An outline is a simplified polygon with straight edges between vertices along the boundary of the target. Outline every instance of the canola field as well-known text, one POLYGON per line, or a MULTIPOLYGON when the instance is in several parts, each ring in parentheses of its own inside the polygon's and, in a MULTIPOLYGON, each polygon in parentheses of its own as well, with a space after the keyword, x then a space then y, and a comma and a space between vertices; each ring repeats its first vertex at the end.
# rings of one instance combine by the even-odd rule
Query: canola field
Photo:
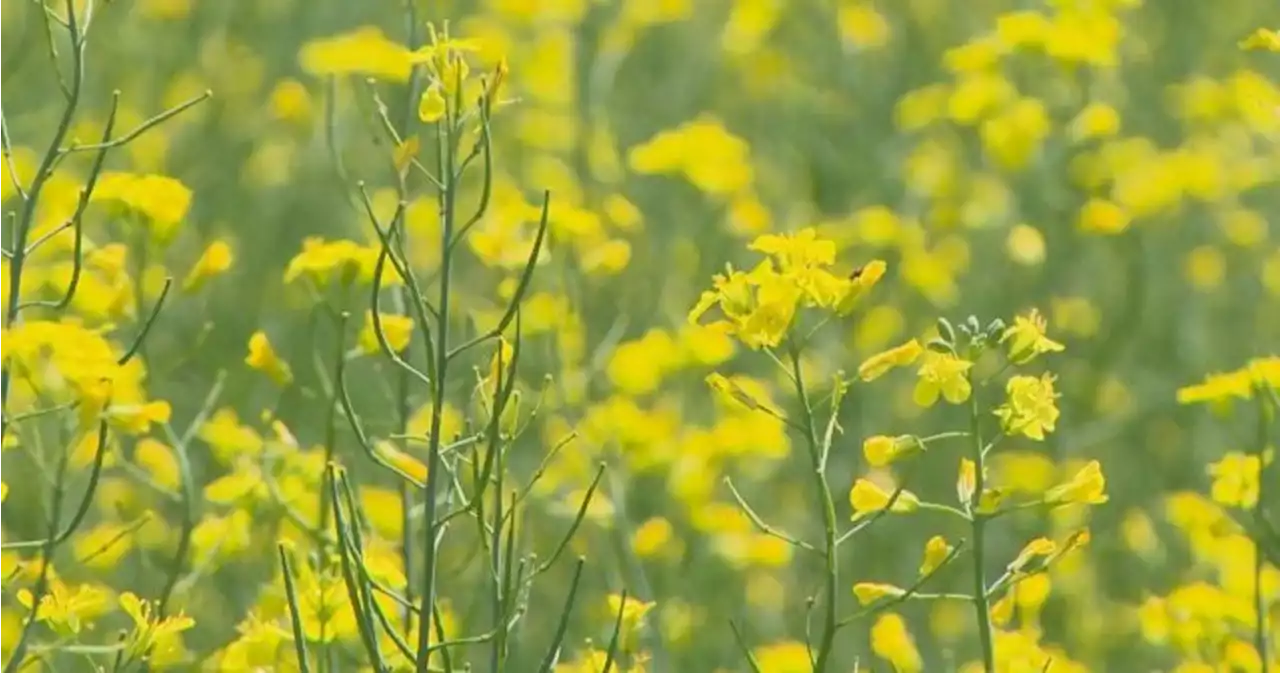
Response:
POLYGON ((0 557, 3 672, 576 673, 1280 673, 1280 120, 1280 7, 1272 0, 329 0, 5 0, 2 9, 3 550, 0 557))

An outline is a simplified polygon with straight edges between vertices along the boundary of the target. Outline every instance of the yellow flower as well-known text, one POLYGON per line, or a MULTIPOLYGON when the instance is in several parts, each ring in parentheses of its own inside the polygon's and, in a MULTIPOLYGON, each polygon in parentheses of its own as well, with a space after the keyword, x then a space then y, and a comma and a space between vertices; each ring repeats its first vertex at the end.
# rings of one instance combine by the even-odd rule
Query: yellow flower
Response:
POLYGON ((859 299, 864 296, 879 282, 886 272, 887 266, 885 262, 877 259, 870 262, 856 270, 851 277, 844 295, 839 301, 835 310, 838 315, 848 315, 857 304, 859 299))
POLYGON ((731 379, 721 374, 714 372, 705 377, 707 384, 725 400, 730 401, 754 411, 762 411, 772 414, 776 414, 772 407, 772 402, 763 394, 764 390, 751 390, 756 387, 743 377, 735 377, 731 379))
POLYGON ((104 522, 77 533, 72 542, 76 558, 87 567, 99 571, 105 571, 116 567, 123 557, 134 547, 136 539, 131 526, 121 522, 104 522))
POLYGON ((1130 216, 1125 210, 1115 203, 1110 201, 1094 198, 1087 202, 1079 214, 1078 227, 1083 232, 1110 235, 1119 234, 1128 228, 1131 222, 1130 216))
POLYGON ((1040 377, 1026 376, 1015 376, 1010 378, 1006 385, 1006 402, 994 412, 1001 420, 1005 432, 1010 435, 1020 434, 1042 442, 1047 432, 1054 431, 1059 413, 1056 403, 1058 395, 1053 388, 1054 378, 1049 372, 1040 377))
POLYGON ((1038 559, 1047 559, 1058 551, 1058 546, 1053 540, 1043 537, 1039 537, 1026 544, 1013 561, 1009 562, 1008 569, 1011 573, 1021 572, 1038 559))
POLYGON ((1271 30, 1263 28, 1259 28, 1247 38, 1240 42, 1240 48, 1247 50, 1261 50, 1275 52, 1280 52, 1280 30, 1271 30))
POLYGON ((1044 104, 1035 98, 1025 97, 1014 102, 997 115, 982 122, 980 133, 986 152, 1002 167, 1012 172, 1026 167, 1052 129, 1051 122, 1044 104))
MULTIPOLYGON (((784 641, 754 648, 753 653, 761 673, 810 673, 812 666, 809 647, 804 643, 796 641, 784 641)), ((596 673, 601 667, 591 669, 590 673, 596 673)))
POLYGON ((1119 114, 1114 107, 1104 103, 1093 102, 1083 108, 1070 124, 1070 134, 1076 142, 1080 141, 1113 136, 1119 132, 1121 123, 1119 114))
POLYGON ((1026 224, 1018 224, 1010 229, 1005 245, 1006 251, 1010 259, 1024 266, 1035 266, 1040 264, 1044 261, 1046 254, 1046 245, 1044 236, 1038 229, 1026 224))
POLYGON ((432 83, 421 96, 418 108, 418 115, 420 120, 425 123, 435 123, 445 116, 447 109, 447 105, 438 83, 432 83))
POLYGON ((663 130, 645 142, 631 148, 628 155, 628 162, 632 169, 641 174, 680 174, 702 192, 715 196, 727 196, 741 193, 750 186, 754 176, 749 145, 745 140, 733 134, 717 119, 708 114, 674 128, 663 130))
POLYGON ((131 434, 142 434, 147 432, 152 424, 169 422, 171 415, 171 407, 168 402, 160 400, 140 404, 112 405, 109 416, 113 426, 131 434))
POLYGON ((234 467, 233 471, 209 482, 204 486, 203 493, 204 498, 211 503, 225 505, 238 505, 249 507, 266 500, 270 494, 260 469, 251 460, 241 460, 234 467))
POLYGON ((1014 324, 1006 329, 1001 336, 1001 343, 1008 342, 1008 359, 1015 364, 1024 364, 1045 353, 1062 352, 1065 346, 1046 337, 1046 321, 1037 309, 1032 309, 1027 316, 1016 316, 1014 324))
POLYGON ((1107 502, 1108 498, 1105 492, 1105 477, 1097 460, 1092 460, 1077 472, 1072 479, 1049 490, 1046 494, 1046 502, 1062 504, 1101 504, 1107 502))
POLYGON ((291 635, 287 627, 283 627, 271 620, 265 619, 255 610, 251 610, 248 615, 236 628, 238 637, 222 650, 218 665, 221 670, 267 670, 276 665, 279 648, 291 639, 291 635))
POLYGON ((861 50, 872 50, 882 48, 888 41, 891 33, 890 24, 875 8, 870 2, 843 2, 839 4, 836 21, 838 31, 843 41, 851 47, 861 50))
MULTIPOLYGON (((889 506, 893 495, 867 479, 860 479, 855 482, 850 492, 850 502, 854 511, 852 518, 856 519, 868 514, 880 511, 889 506)), ((900 492, 889 511, 897 513, 911 512, 919 506, 919 500, 916 495, 904 489, 900 492)))
POLYGON ((835 259, 836 249, 835 242, 817 237, 817 231, 810 226, 792 234, 765 234, 758 237, 748 245, 749 249, 772 256, 778 261, 779 271, 783 273, 832 264, 835 259))
MULTIPOLYGON (((482 45, 478 40, 450 38, 447 24, 444 31, 439 31, 434 24, 428 24, 430 43, 411 53, 410 57, 411 63, 425 63, 436 80, 446 82, 445 86, 452 86, 449 82, 449 69, 459 63, 465 68, 465 54, 480 51, 482 45)), ((456 72, 452 78, 455 83, 458 78, 456 72)), ((462 78, 465 79, 466 71, 462 71, 462 78)))
POLYGON ((917 339, 913 339, 905 343, 869 357, 858 367, 858 374, 861 380, 868 382, 875 380, 893 368, 907 366, 913 363, 925 351, 917 339))
POLYGON ((120 607, 130 616, 134 623, 134 627, 128 641, 127 647, 131 657, 140 657, 148 654, 152 657, 165 658, 171 655, 173 650, 182 648, 180 633, 194 626, 194 620, 183 614, 164 616, 153 610, 153 605, 130 592, 125 592, 119 596, 120 607))
POLYGON ((299 620, 302 624, 304 636, 310 642, 331 643, 353 638, 358 634, 359 626, 349 600, 344 580, 338 568, 340 564, 333 558, 322 570, 313 569, 309 563, 295 561, 293 567, 297 576, 295 582, 297 589, 299 620))
POLYGON ((630 645, 643 627, 645 617, 654 607, 656 603, 638 600, 631 597, 617 594, 611 594, 606 597, 611 622, 620 619, 620 647, 625 651, 629 650, 630 645))
POLYGON ((182 289, 187 292, 192 292, 201 288, 207 280, 226 271, 231 267, 234 257, 230 245, 224 241, 218 240, 209 244, 183 281, 182 289))
POLYGON ((293 122, 303 127, 311 120, 313 104, 310 93, 304 84, 296 80, 287 78, 278 82, 272 89, 269 95, 269 107, 274 118, 284 121, 293 122))
POLYGON ((1048 456, 1038 452, 1027 450, 1001 451, 992 457, 986 463, 993 468, 996 481, 1014 491, 1028 495, 1041 495, 1056 483, 1058 468, 1048 456))
POLYGON ((713 307, 719 307, 726 319, 710 325, 721 327, 747 345, 755 349, 777 346, 784 338, 791 324, 799 302, 804 295, 804 290, 794 279, 775 270, 771 261, 766 260, 747 274, 729 267, 726 272, 713 277, 713 289, 703 293, 687 319, 694 324, 713 307))
MULTIPOLYGON (((60 580, 53 578, 36 611, 36 620, 45 623, 61 635, 74 635, 79 633, 85 623, 93 620, 105 611, 109 595, 105 590, 89 584, 77 585, 74 590, 60 580)), ((33 608, 33 596, 29 590, 23 589, 17 593, 18 602, 29 610, 33 608)))
POLYGON ((884 598, 889 598, 901 596, 905 594, 905 590, 894 585, 882 583, 861 582, 854 585, 853 592, 861 605, 868 605, 878 601, 884 598))
MULTIPOLYGON (((380 248, 363 246, 349 240, 326 241, 317 237, 310 237, 304 240, 302 250, 289 262, 284 275, 284 282, 289 283, 304 276, 318 285, 323 285, 335 278, 343 285, 356 281, 367 282, 372 280, 374 269, 380 248)), ((384 286, 403 282, 389 264, 384 265, 382 282, 384 286)))
POLYGON ((303 70, 314 75, 360 75, 376 77, 395 82, 407 81, 411 72, 410 52, 407 48, 387 38, 378 27, 366 26, 328 38, 310 41, 304 45, 299 55, 299 60, 303 70))
MULTIPOLYGON (((408 347, 414 328, 414 321, 408 316, 380 313, 378 317, 383 333, 389 346, 397 353, 401 353, 408 347)), ((366 311, 365 320, 358 339, 360 350, 366 354, 375 354, 381 350, 373 319, 373 311, 366 311)))
POLYGON ((782 277, 775 274, 760 274, 757 279, 756 304, 753 311, 744 318, 737 327, 737 335, 747 345, 755 349, 774 347, 781 343, 793 320, 800 297, 800 290, 793 284, 785 281, 782 277))
POLYGON ((902 617, 895 613, 886 613, 877 618, 870 632, 872 650, 875 655, 891 663, 897 673, 917 673, 923 669, 923 663, 920 655, 902 617))
POLYGON ((871 467, 883 467, 901 458, 906 457, 924 449, 924 445, 918 437, 911 435, 902 435, 895 437, 877 435, 864 439, 863 448, 864 455, 871 467))
MULTIPOLYGON (((680 354, 679 346, 669 333, 661 329, 651 329, 641 338, 620 343, 615 349, 606 366, 606 372, 610 381, 619 391, 632 395, 643 395, 653 392, 659 388, 666 373, 679 366, 680 354)), ((708 377, 708 382, 714 388, 719 384, 708 377)))
POLYGON ((259 330, 252 335, 249 341, 248 352, 245 362, 248 366, 265 374, 274 382, 281 387, 287 386, 292 381, 292 374, 288 363, 281 359, 274 350, 266 334, 259 330))
POLYGON ((403 475, 420 484, 426 484, 428 473, 428 466, 413 456, 399 449, 391 441, 379 441, 374 444, 375 452, 390 464, 399 470, 403 475))
POLYGON ((264 441, 257 431, 246 425, 241 424, 234 410, 226 407, 215 412, 210 419, 204 422, 196 436, 211 447, 215 456, 225 464, 231 464, 241 455, 258 455, 264 447, 264 441))
POLYGON ((632 546, 638 556, 642 558, 648 558, 660 555, 669 545, 674 535, 672 524, 664 517, 653 517, 638 526, 632 538, 632 546))
POLYGON ((957 480, 956 489, 958 501, 963 504, 970 503, 974 494, 976 487, 976 465, 973 460, 966 458, 962 458, 960 462, 960 467, 957 480))
MULTIPOLYGON (((976 467, 975 462, 967 458, 962 458, 956 485, 957 496, 960 503, 967 507, 972 506, 976 487, 976 467)), ((990 513, 997 510, 1005 495, 1003 490, 990 487, 984 472, 984 488, 978 500, 976 511, 982 513, 990 513)))
POLYGON ((1006 626, 1012 618, 1016 604, 1015 596, 1016 589, 990 604, 990 614, 992 623, 997 626, 1002 627, 1006 626))
POLYGON ((180 464, 172 448, 156 439, 148 438, 143 438, 136 443, 134 451, 134 460, 151 478, 155 484, 176 491, 180 485, 181 475, 180 464))
POLYGON ((1208 402, 1218 402, 1234 399, 1251 399, 1253 392, 1251 379, 1246 370, 1238 370, 1233 372, 1207 375, 1202 383, 1192 385, 1180 388, 1177 392, 1177 401, 1181 404, 1190 404, 1208 402))
POLYGON ((973 363, 948 353, 941 353, 926 349, 918 374, 918 380, 913 392, 913 400, 918 406, 931 407, 937 400, 940 394, 948 403, 959 404, 967 400, 971 393, 971 386, 967 374, 973 363))
POLYGON ((160 175, 113 172, 108 171, 100 176, 91 197, 91 202, 106 201, 117 203, 144 216, 156 241, 167 242, 172 238, 177 226, 186 216, 192 200, 192 191, 178 179, 160 175))
POLYGON ((928 540, 925 546, 922 562, 918 573, 922 576, 928 575, 938 569, 952 552, 953 548, 942 535, 935 535, 928 540))
MULTIPOLYGON (((1259 478, 1265 461, 1257 455, 1250 455, 1237 452, 1230 452, 1217 462, 1209 464, 1207 470, 1213 481, 1211 488, 1211 496, 1215 502, 1231 507, 1250 509, 1256 505, 1259 492, 1259 478)), ((1269 464, 1272 456, 1269 450, 1266 456, 1265 464, 1269 464)))
POLYGON ((101 416, 106 412, 111 400, 114 388, 112 379, 103 377, 82 387, 78 412, 81 428, 89 428, 96 424, 101 416))
POLYGON ((516 356, 515 347, 504 337, 499 336, 487 370, 487 375, 484 380, 491 398, 497 395, 499 383, 504 390, 512 385, 510 380, 513 375, 513 362, 516 356))
POLYGON ((1066 539, 1059 543, 1044 537, 1037 538, 1027 543, 1014 560, 1009 563, 1008 568, 1009 573, 1016 575, 1039 572, 1068 553, 1088 544, 1090 540, 1090 535, 1088 529, 1080 529, 1068 535, 1066 539))

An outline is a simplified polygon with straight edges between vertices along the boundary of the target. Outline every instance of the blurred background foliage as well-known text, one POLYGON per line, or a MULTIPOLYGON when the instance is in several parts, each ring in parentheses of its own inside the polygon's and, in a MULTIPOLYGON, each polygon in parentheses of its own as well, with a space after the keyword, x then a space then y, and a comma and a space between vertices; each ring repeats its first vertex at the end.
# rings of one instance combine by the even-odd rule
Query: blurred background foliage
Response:
MULTIPOLYGON (((418 125, 403 47, 431 21, 477 44, 472 69, 491 73, 503 56, 511 69, 495 119, 494 207, 469 238, 457 278, 458 329, 491 323, 509 296, 528 249, 542 190, 551 190, 550 240, 526 306, 519 379, 525 410, 543 405, 512 459, 526 477, 549 448, 576 430, 526 514, 526 540, 545 556, 602 459, 611 469, 572 550, 588 555, 583 601, 567 642, 609 638, 602 594, 626 588, 657 605, 648 621, 665 659, 652 670, 746 670, 726 621, 740 620, 753 646, 778 648, 771 671, 806 670, 784 647, 804 638, 805 603, 822 577, 818 564, 753 535, 720 480, 730 474, 764 519, 804 537, 822 529, 785 427, 715 403, 702 379, 713 370, 755 376, 784 406, 793 404, 767 360, 686 325, 686 312, 724 263, 754 264, 744 244, 760 233, 811 226, 837 242, 845 269, 882 257, 890 272, 857 313, 824 329, 805 363, 823 380, 900 341, 929 333, 938 317, 1006 318, 1038 306, 1067 350, 1052 362, 1062 392, 1060 429, 1044 442, 1011 441, 996 464, 1012 485, 1041 492, 1088 458, 1103 463, 1111 502, 1090 512, 1092 542, 1077 560, 1050 574, 1052 590, 1022 621, 1082 670, 1167 670, 1198 660, 1231 671, 1222 643, 1172 644, 1140 607, 1202 579, 1232 597, 1223 559, 1206 558, 1173 503, 1180 494, 1208 492, 1207 464, 1252 442, 1252 417, 1225 405, 1211 413, 1176 405, 1176 388, 1277 349, 1280 337, 1280 251, 1273 224, 1280 205, 1280 57, 1236 48, 1241 38, 1280 19, 1272 0, 1065 0, 1034 2, 979 0, 507 0, 415 3, 412 31, 402 2, 117 0, 96 3, 81 104, 65 144, 97 142, 117 89, 121 130, 209 91, 212 96, 109 155, 106 170, 172 176, 191 190, 190 208, 168 235, 92 206, 85 225, 91 251, 118 241, 129 249, 123 286, 89 284, 77 299, 74 318, 124 343, 167 275, 184 280, 212 241, 228 244, 235 262, 196 287, 175 290, 144 345, 146 399, 168 401, 176 427, 198 417, 213 381, 225 380, 219 404, 257 436, 279 418, 303 448, 324 442, 333 336, 304 283, 285 282, 285 270, 310 237, 377 243, 355 186, 362 181, 382 218, 395 209, 393 148, 378 116, 418 125), (245 366, 246 344, 261 329, 296 376, 284 390, 245 366)), ((218 664, 267 582, 279 583, 273 542, 289 527, 267 496, 258 505, 207 501, 203 516, 252 515, 245 550, 199 567, 174 598, 194 619, 178 669, 218 664)), ((29 184, 62 107, 68 45, 48 31, 40 2, 3 3, 3 119, 14 150, 2 180, 6 212, 17 202, 9 172, 29 184)), ((136 483, 142 434, 122 437, 89 519, 89 530, 158 511, 107 565, 66 562, 63 576, 149 597, 160 590, 178 516, 173 504, 136 483)), ((965 424, 959 409, 922 414, 907 378, 851 390, 829 476, 839 493, 867 470, 859 446, 866 435, 939 432, 965 424)), ((926 517, 893 517, 848 548, 840 578, 900 580, 937 526, 926 517)), ((903 609, 928 670, 947 670, 974 657, 969 614, 913 603, 903 609)), ((365 427, 382 440, 399 431, 393 367, 376 355, 351 365, 350 386, 365 427)), ((5 541, 43 537, 43 483, 7 441, 5 541)), ((439 223, 434 200, 424 189, 406 211, 413 262, 427 275, 440 264, 439 223)), ((365 508, 401 508, 394 481, 374 469, 340 423, 338 457, 370 492, 365 508)), ((63 161, 46 190, 36 229, 54 227, 90 170, 88 152, 63 161)), ((1012 558, 1027 539, 1080 522, 1030 513, 1010 519, 991 539, 994 558, 1012 558)), ((24 298, 56 295, 69 244, 33 261, 24 298)), ((192 475, 199 489, 235 471, 210 440, 191 442, 192 475)), ((467 397, 492 350, 463 366, 450 421, 459 433, 474 412, 467 397)), ((918 473, 913 491, 946 500, 954 484, 954 458, 918 473)), ((861 625, 841 636, 838 662, 878 670, 861 625)), ((562 599, 568 563, 529 598, 531 618, 562 599)), ((472 573, 442 589, 465 623, 472 573)), ((24 613, 5 579, 5 647, 24 613)), ((369 304, 362 289, 339 299, 358 322, 369 304)), ((413 394, 411 430, 422 433, 424 390, 413 394)), ((553 617, 529 635, 530 653, 549 638, 553 617)), ((6 551, 6 578, 12 577, 25 553, 6 551)), ((111 642, 116 622, 81 640, 111 642)), ((54 670, 87 670, 70 654, 54 670)), ((468 550, 446 546, 444 569, 468 550)))

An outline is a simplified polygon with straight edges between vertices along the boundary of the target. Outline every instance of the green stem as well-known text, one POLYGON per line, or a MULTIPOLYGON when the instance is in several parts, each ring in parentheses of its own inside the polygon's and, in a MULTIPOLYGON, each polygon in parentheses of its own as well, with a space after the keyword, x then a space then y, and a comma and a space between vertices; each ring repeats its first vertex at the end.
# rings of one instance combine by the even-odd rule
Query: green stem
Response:
POLYGON ((188 448, 192 439, 211 413, 221 395, 225 378, 225 370, 219 372, 215 381, 199 410, 182 436, 178 437, 167 423, 163 428, 171 443, 179 466, 179 500, 182 510, 179 538, 170 572, 157 600, 157 612, 162 616, 167 615, 167 608, 183 572, 191 546, 192 536, 198 517, 198 499, 194 497, 195 487, 188 448))
POLYGON ((823 632, 815 658, 814 673, 825 673, 828 668, 838 624, 838 574, 837 561, 838 549, 837 526, 833 496, 825 474, 824 452, 819 442, 814 424, 813 413, 803 377, 799 351, 793 343, 789 349, 792 378, 795 384, 801 410, 804 416, 803 431, 813 470, 813 484, 822 511, 824 530, 824 543, 822 549, 824 560, 826 597, 823 632))
MULTIPOLYGON (((325 429, 324 456, 325 470, 333 463, 336 450, 337 436, 337 414, 340 402, 339 398, 345 379, 345 338, 346 326, 349 315, 344 308, 340 308, 334 320, 336 345, 335 358, 335 378, 332 392, 329 398, 325 429)), ((329 489, 321 488, 318 516, 319 531, 327 531, 331 506, 329 489)))
MULTIPOLYGON (((72 81, 67 102, 48 147, 34 175, 31 186, 26 195, 20 217, 12 231, 12 257, 9 269, 9 282, 6 307, 3 319, 3 327, 8 331, 19 319, 22 280, 26 260, 28 239, 42 190, 52 175, 52 169, 63 141, 69 131, 78 108, 84 80, 85 62, 84 55, 85 35, 79 25, 74 3, 70 0, 66 0, 66 26, 71 45, 72 63, 72 81)), ((0 408, 8 410, 11 372, 7 360, 0 367, 0 408)))
POLYGON ((300 614, 299 604, 294 583, 293 574, 289 559, 288 553, 284 545, 280 544, 277 549, 282 569, 295 650, 300 673, 310 673, 310 665, 306 648, 306 639, 300 614))
POLYGON ((87 486, 80 503, 63 533, 57 532, 66 490, 67 469, 70 452, 65 450, 60 459, 50 507, 51 511, 48 524, 49 534, 41 550, 41 569, 32 594, 31 609, 22 625, 18 639, 4 668, 4 673, 14 673, 21 668, 29 643, 28 639, 38 618, 40 604, 50 588, 54 578, 50 574, 55 552, 79 527, 89 512, 102 471, 105 455, 107 451, 108 429, 106 419, 99 420, 96 451, 87 486))
POLYGON ((454 168, 454 129, 442 130, 443 124, 450 123, 442 119, 438 127, 437 142, 439 173, 444 185, 438 198, 442 225, 441 249, 446 251, 441 260, 438 311, 438 337, 435 343, 433 392, 432 397, 433 404, 428 441, 428 473, 425 488, 425 517, 423 552, 424 569, 421 579, 420 616, 416 667, 417 673, 428 673, 430 657, 430 643, 436 587, 437 543, 439 524, 436 514, 440 478, 441 430, 446 391, 449 345, 450 296, 453 255, 448 251, 454 234, 454 206, 456 191, 454 168))
MULTIPOLYGON (((492 536, 490 553, 493 572, 491 607, 495 636, 490 649, 490 670, 501 671, 505 658, 507 628, 506 599, 505 572, 514 561, 503 553, 504 510, 503 503, 504 492, 505 454, 499 430, 500 421, 505 401, 502 396, 504 367, 509 365, 502 360, 502 350, 499 346, 497 353, 498 365, 495 377, 493 398, 491 405, 490 435, 486 463, 491 458, 494 462, 494 489, 492 536)), ((485 484, 477 484, 476 501, 482 504, 489 477, 483 476, 485 484)), ((513 511, 510 535, 515 536, 515 520, 513 511)))
MULTIPOLYGON (((414 616, 412 608, 414 599, 413 570, 416 558, 413 549, 413 526, 411 513, 416 499, 415 489, 408 481, 399 480, 402 514, 401 551, 406 577, 404 590, 407 603, 402 614, 404 632, 406 637, 411 633, 414 616)), ((398 130, 402 138, 408 138, 415 122, 417 105, 425 73, 425 67, 420 65, 413 68, 402 108, 398 130)), ((409 370, 400 366, 397 370, 397 428, 399 433, 407 434, 411 415, 409 370)), ((422 36, 415 2, 405 2, 406 47, 413 51, 422 45, 422 36)), ((408 279, 402 279, 405 283, 396 295, 399 313, 407 315, 411 304, 416 301, 408 286, 408 279)), ((402 258, 407 237, 403 209, 398 208, 399 217, 394 219, 391 229, 401 247, 402 258)), ((402 203, 406 200, 405 179, 398 180, 398 195, 402 203)), ((424 330, 428 328, 425 316, 421 316, 421 325, 424 330)), ((408 357, 411 350, 407 347, 399 356, 408 357)), ((384 245, 382 254, 389 254, 384 245)), ((421 310, 421 304, 415 304, 415 308, 421 310)))
MULTIPOLYGON (((973 450, 972 458, 975 472, 974 487, 968 506, 972 528, 973 548, 973 603, 976 615, 984 672, 995 673, 995 660, 990 610, 985 579, 985 540, 988 515, 980 512, 980 502, 984 487, 985 448, 981 437, 980 411, 975 388, 970 400, 970 434, 973 450)), ((970 384, 974 383, 970 374, 970 384)))

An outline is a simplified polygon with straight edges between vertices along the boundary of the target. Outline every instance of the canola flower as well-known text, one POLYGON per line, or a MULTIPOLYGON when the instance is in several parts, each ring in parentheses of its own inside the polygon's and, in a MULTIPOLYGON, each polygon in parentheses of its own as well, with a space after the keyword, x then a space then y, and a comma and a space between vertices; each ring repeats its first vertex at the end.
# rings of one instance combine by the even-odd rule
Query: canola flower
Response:
POLYGON ((852 277, 840 278, 829 269, 835 262, 835 244, 831 241, 820 239, 815 229, 807 228, 791 235, 763 235, 752 242, 749 248, 769 256, 748 273, 729 268, 713 280, 714 289, 705 291, 689 314, 690 322, 697 323, 711 308, 718 308, 723 317, 709 325, 719 326, 751 348, 772 348, 780 345, 790 329, 799 309, 805 307, 830 310, 838 315, 847 313, 858 299, 877 283, 886 270, 883 262, 874 261, 852 277))

